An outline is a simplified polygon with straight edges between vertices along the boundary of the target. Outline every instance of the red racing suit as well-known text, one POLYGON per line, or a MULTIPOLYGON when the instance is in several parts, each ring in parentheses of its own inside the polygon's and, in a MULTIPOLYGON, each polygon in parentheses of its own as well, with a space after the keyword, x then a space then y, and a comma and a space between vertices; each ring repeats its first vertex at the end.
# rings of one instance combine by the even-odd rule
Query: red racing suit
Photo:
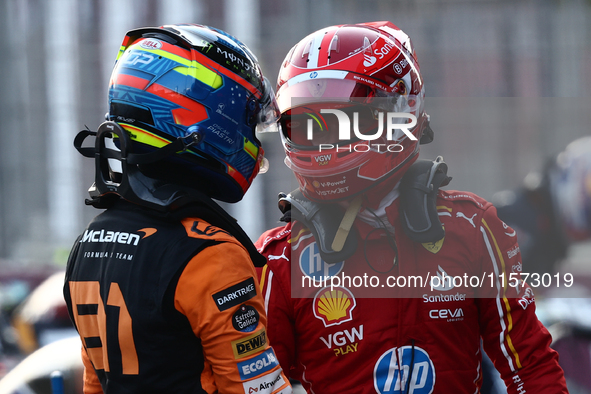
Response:
POLYGON ((421 244, 413 241, 404 233, 399 216, 399 198, 386 206, 376 223, 357 217, 354 224, 359 232, 358 246, 354 254, 343 262, 328 264, 320 257, 314 236, 302 223, 296 221, 264 233, 255 244, 269 261, 261 272, 261 286, 268 314, 268 334, 283 370, 291 377, 300 381, 309 393, 410 393, 419 394, 478 393, 482 382, 480 341, 507 385, 509 393, 568 393, 556 352, 549 348, 551 337, 536 316, 532 289, 519 279, 521 260, 515 232, 498 218, 492 204, 469 192, 438 191, 437 211, 445 230, 445 237, 437 242, 421 244), (340 286, 332 286, 326 278, 341 278, 340 286))

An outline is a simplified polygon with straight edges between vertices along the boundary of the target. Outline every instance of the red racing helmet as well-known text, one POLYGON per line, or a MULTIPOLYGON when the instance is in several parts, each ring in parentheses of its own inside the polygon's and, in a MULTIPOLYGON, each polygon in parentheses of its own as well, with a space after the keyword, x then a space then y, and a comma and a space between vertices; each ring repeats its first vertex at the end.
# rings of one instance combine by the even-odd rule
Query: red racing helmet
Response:
POLYGON ((327 27, 310 34, 294 46, 287 55, 280 69, 276 99, 281 114, 282 140, 286 155, 285 163, 293 171, 303 193, 309 199, 322 202, 348 199, 386 180, 393 185, 398 182, 406 170, 418 158, 419 142, 428 143, 433 139, 428 116, 424 111, 424 86, 415 52, 409 37, 391 22, 372 22, 350 25, 340 25, 327 27))

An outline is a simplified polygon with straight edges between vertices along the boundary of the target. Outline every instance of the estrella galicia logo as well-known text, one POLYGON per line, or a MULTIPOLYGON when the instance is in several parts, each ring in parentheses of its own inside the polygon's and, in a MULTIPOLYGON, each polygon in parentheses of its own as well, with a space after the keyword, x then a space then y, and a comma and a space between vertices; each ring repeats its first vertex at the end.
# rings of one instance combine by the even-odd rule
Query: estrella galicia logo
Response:
POLYGON ((232 322, 233 326, 237 331, 246 332, 250 332, 254 331, 257 327, 259 322, 259 314, 255 308, 249 305, 241 305, 239 309, 233 314, 232 318, 232 322))
POLYGON ((253 277, 239 283, 212 295, 213 299, 218 307, 219 311, 223 311, 240 304, 256 296, 256 290, 253 277))
POLYGON ((379 394, 400 394, 404 393, 425 394, 429 394, 433 392, 435 383, 435 368, 427 352, 421 348, 416 346, 404 346, 399 348, 395 347, 385 352, 378 360, 374 368, 374 387, 379 394), (410 365, 412 359, 414 363, 410 365))
POLYGON ((314 71, 315 72, 310 73, 310 78, 313 79, 317 77, 318 76, 318 72, 314 71))
POLYGON ((273 350, 271 347, 264 352, 257 356, 237 364, 240 376, 242 381, 253 378, 271 370, 279 365, 273 350))
POLYGON ((311 277, 314 281, 321 281, 328 277, 338 275, 343 268, 345 262, 341 262, 330 264, 321 259, 317 243, 313 242, 304 248, 299 257, 299 263, 301 271, 307 276, 311 277))

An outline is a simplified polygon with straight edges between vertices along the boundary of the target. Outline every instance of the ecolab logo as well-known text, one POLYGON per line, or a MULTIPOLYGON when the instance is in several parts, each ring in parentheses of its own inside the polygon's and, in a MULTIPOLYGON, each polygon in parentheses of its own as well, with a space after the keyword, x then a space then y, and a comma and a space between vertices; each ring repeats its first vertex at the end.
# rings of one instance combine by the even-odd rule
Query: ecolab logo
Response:
POLYGON ((124 232, 106 231, 102 229, 100 230, 86 230, 83 235, 80 241, 82 243, 86 242, 99 243, 107 243, 132 244, 137 247, 140 239, 140 235, 124 232))
POLYGON ((274 368, 279 365, 274 353, 272 349, 269 349, 257 356, 243 362, 237 364, 238 369, 240 376, 242 380, 246 380, 253 377, 258 376, 273 369, 274 368))

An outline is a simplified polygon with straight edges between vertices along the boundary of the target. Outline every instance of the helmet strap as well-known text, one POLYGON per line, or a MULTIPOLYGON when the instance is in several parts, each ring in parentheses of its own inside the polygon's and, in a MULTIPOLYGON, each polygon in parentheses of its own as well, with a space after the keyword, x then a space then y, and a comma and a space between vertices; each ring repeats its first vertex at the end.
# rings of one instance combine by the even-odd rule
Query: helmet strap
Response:
POLYGON ((352 225, 360 206, 361 200, 359 198, 359 205, 356 209, 352 207, 348 218, 344 218, 346 214, 341 206, 334 203, 326 204, 322 204, 308 200, 298 188, 288 194, 279 194, 279 202, 280 208, 284 214, 284 220, 296 220, 304 224, 313 234, 319 246, 319 252, 323 260, 328 263, 335 263, 346 260, 354 254, 357 249, 359 236, 358 232, 352 225), (337 240, 336 246, 341 248, 338 250, 333 249, 336 236, 340 231, 340 237, 344 237, 343 241, 337 240), (287 213, 290 212, 289 219, 287 213))
POLYGON ((355 219, 361 207, 362 200, 362 196, 360 195, 355 197, 348 207, 342 219, 335 236, 331 246, 334 251, 339 252, 343 249, 344 244, 347 238, 355 219))
POLYGON ((141 154, 130 153, 132 140, 128 134, 117 122, 107 121, 100 125, 97 131, 83 130, 79 132, 74 141, 75 148, 85 157, 95 157, 95 181, 89 190, 90 198, 86 203, 97 208, 105 208, 111 205, 114 195, 119 196, 129 201, 160 211, 167 211, 178 208, 192 200, 188 193, 165 182, 148 177, 141 172, 137 165, 153 163, 186 149, 202 140, 202 134, 198 131, 192 133, 186 137, 181 137, 161 148, 149 153, 141 154), (121 176, 114 176, 108 160, 117 160, 121 166, 121 176), (95 147, 82 147, 83 143, 88 136, 95 136, 95 147), (106 140, 116 138, 119 143, 119 150, 107 146, 106 140))
POLYGON ((198 190, 169 183, 146 176, 139 169, 137 164, 150 163, 182 150, 200 139, 193 137, 180 138, 155 152, 144 154, 130 154, 131 139, 126 131, 115 122, 108 121, 101 124, 97 131, 83 130, 75 138, 74 145, 79 152, 86 157, 94 157, 96 168, 94 184, 89 189, 90 199, 86 199, 86 204, 101 209, 109 208, 121 198, 135 204, 151 209, 151 214, 176 221, 189 217, 199 218, 230 233, 247 249, 255 266, 262 267, 266 262, 265 257, 259 254, 248 236, 232 217, 208 196, 198 190), (120 179, 114 182, 108 159, 115 159, 121 163, 122 171, 120 179), (107 147, 105 140, 116 137, 119 139, 119 150, 107 147), (81 147, 87 136, 96 136, 95 147, 81 147))
POLYGON ((410 166, 402 179, 400 188, 401 194, 401 201, 400 208, 403 228, 406 235, 414 241, 423 243, 440 241, 446 233, 437 214, 436 200, 439 188, 448 185, 452 178, 447 175, 447 165, 439 155, 434 161, 424 160, 419 160, 410 166))

